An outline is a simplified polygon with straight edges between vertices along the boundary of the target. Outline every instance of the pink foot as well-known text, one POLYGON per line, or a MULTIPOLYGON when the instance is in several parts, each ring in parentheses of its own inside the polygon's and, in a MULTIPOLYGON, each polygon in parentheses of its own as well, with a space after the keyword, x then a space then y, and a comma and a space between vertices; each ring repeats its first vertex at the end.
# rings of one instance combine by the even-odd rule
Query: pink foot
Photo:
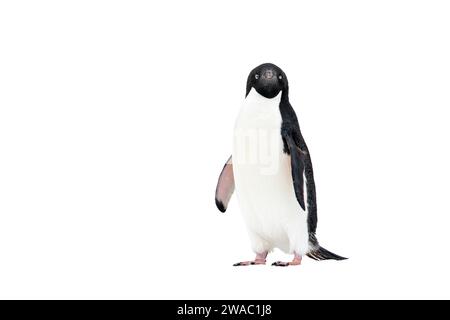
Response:
POLYGON ((279 261, 273 263, 272 266, 276 266, 283 267, 291 266, 300 265, 301 263, 302 258, 301 255, 295 254, 293 261, 289 262, 285 262, 279 261))
POLYGON ((266 262, 267 252, 264 252, 260 254, 257 254, 255 260, 253 261, 247 261, 239 262, 232 265, 234 266, 241 266, 260 265, 265 265, 266 262))
POLYGON ((234 266, 241 266, 258 265, 265 265, 266 261, 264 260, 256 260, 252 261, 247 261, 239 262, 232 265, 234 266))

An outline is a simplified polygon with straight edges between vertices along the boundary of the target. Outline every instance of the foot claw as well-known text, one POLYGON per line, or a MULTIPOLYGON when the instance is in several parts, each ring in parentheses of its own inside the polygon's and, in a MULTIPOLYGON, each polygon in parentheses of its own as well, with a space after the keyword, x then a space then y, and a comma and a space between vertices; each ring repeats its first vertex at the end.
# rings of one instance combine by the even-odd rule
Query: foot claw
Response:
POLYGON ((285 267, 289 266, 291 264, 288 262, 277 261, 273 263, 272 266, 285 267))

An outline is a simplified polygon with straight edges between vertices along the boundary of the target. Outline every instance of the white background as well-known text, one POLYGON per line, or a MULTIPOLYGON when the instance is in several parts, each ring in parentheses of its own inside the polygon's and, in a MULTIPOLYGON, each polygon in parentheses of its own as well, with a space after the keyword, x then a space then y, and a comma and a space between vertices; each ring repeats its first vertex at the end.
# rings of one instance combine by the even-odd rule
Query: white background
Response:
MULTIPOLYGON (((450 298, 450 255, 449 152, 450 82, 450 4, 445 1, 202 1, 4 1, 0 6, 0 298, 271 298, 450 298), (345 262, 305 260, 301 267, 279 268, 267 266, 232 268, 234 262, 254 258, 235 198, 226 214, 219 213, 214 204, 214 190, 220 170, 230 154, 234 120, 244 96, 246 77, 252 68, 263 62, 274 62, 287 73, 290 83, 290 97, 313 158, 318 198, 318 238, 324 247, 351 258, 345 262)), ((277 251, 269 257, 269 261, 292 258, 277 251)))

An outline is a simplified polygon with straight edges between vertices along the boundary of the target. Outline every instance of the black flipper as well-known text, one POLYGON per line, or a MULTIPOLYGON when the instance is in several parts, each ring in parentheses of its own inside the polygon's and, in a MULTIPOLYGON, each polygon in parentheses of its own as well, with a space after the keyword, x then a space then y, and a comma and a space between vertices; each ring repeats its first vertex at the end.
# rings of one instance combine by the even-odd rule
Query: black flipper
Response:
POLYGON ((304 211, 305 211, 304 188, 304 178, 303 178, 305 170, 305 157, 307 153, 299 148, 295 143, 294 138, 289 132, 285 132, 283 136, 289 151, 291 158, 291 171, 295 193, 297 200, 304 211))
MULTIPOLYGON (((287 92, 282 98, 280 104, 280 110, 282 117, 282 126, 281 133, 284 143, 284 152, 291 155, 291 149, 294 150, 294 155, 296 154, 303 160, 304 174, 306 185, 307 218, 308 228, 309 235, 315 235, 317 224, 317 217, 316 194, 314 178, 311 157, 304 139, 301 133, 297 117, 294 110, 287 99, 287 92), (288 144, 289 141, 290 147, 288 144)), ((303 210, 304 208, 304 197, 296 193, 301 189, 295 189, 297 199, 303 210), (303 199, 303 206, 299 199, 303 199)), ((298 168, 295 174, 299 175, 298 168)), ((294 163, 291 156, 291 163, 294 163)), ((303 173, 301 177, 303 180, 303 173)))
POLYGON ((218 181, 215 194, 215 202, 217 207, 221 212, 225 212, 227 208, 230 199, 234 191, 235 187, 234 174, 233 172, 232 159, 231 155, 230 157, 224 166, 220 175, 218 181))

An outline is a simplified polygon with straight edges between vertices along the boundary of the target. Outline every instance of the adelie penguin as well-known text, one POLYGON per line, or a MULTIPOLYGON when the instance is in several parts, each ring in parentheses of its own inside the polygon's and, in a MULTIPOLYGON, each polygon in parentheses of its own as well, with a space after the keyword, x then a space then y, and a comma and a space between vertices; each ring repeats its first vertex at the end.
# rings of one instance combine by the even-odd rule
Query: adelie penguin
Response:
POLYGON ((245 99, 235 124, 232 156, 227 161, 219 177, 215 197, 216 205, 221 212, 225 212, 230 199, 235 189, 248 232, 252 248, 256 255, 255 260, 236 263, 235 266, 259 265, 265 264, 268 253, 277 248, 294 256, 291 262, 276 262, 272 265, 279 266, 300 265, 303 255, 316 260, 324 260, 328 259, 341 260, 346 259, 321 247, 316 237, 317 217, 316 194, 311 157, 301 132, 296 114, 289 101, 289 88, 286 74, 276 65, 267 63, 254 68, 248 76, 245 99), (305 186, 306 188, 306 206, 305 203, 305 186))

